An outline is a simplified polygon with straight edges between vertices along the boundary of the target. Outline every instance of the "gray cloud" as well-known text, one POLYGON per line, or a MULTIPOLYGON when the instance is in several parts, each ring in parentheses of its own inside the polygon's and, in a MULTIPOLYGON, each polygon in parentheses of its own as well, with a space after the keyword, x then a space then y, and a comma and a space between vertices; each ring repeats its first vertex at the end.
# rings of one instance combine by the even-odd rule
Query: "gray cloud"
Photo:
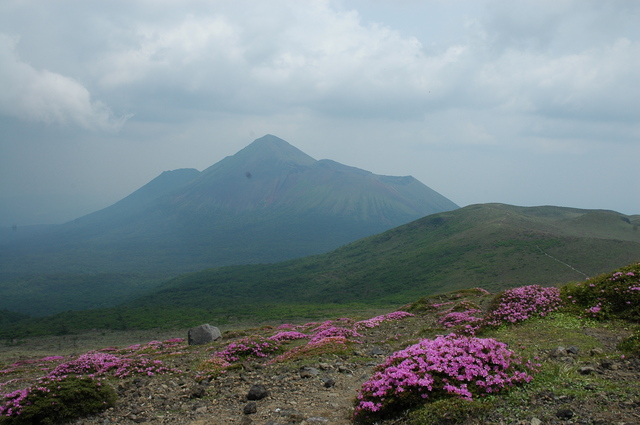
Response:
MULTIPOLYGON (((83 162, 92 150, 100 152, 104 168, 97 161, 91 169, 107 182, 83 190, 124 196, 164 170, 185 166, 204 168, 266 133, 279 135, 318 159, 327 157, 379 173, 412 174, 460 204, 487 201, 525 203, 527 195, 516 186, 528 187, 529 204, 574 202, 571 206, 593 206, 640 212, 639 202, 622 198, 629 189, 616 186, 615 181, 628 181, 629 158, 638 154, 640 95, 640 6, 634 1, 561 0, 552 2, 499 0, 447 2, 438 1, 278 0, 259 2, 246 0, 130 1, 90 2, 71 0, 52 2, 6 0, 0 4, 0 73, 11 89, 0 92, 0 112, 16 131, 0 140, 2 152, 12 152, 11 145, 43 138, 83 162), (604 177, 583 176, 584 167, 598 169, 598 161, 607 160, 621 164, 604 177), (548 170, 539 188, 531 188, 531 168, 548 170), (564 179, 565 174, 582 175, 589 185, 580 190, 579 183, 564 179), (608 185, 616 188, 595 198, 589 188, 608 185), (84 157, 71 148, 71 142, 88 146, 84 157), (60 133, 47 126, 34 128, 34 124, 50 123, 68 129, 60 133), (119 164, 118 179, 109 178, 114 164, 119 164)), ((38 172, 27 157, 20 166, 0 167, 0 181, 20 177, 36 186, 38 172)))
POLYGON ((116 118, 108 107, 100 101, 92 100, 89 91, 74 79, 44 69, 40 70, 34 68, 20 59, 15 53, 15 46, 19 40, 0 33, 0 62, 4 63, 0 71, 0 78, 6 86, 0 93, 0 112, 30 121, 47 123, 72 124, 88 129, 94 129, 110 131, 117 131, 128 117, 116 118))

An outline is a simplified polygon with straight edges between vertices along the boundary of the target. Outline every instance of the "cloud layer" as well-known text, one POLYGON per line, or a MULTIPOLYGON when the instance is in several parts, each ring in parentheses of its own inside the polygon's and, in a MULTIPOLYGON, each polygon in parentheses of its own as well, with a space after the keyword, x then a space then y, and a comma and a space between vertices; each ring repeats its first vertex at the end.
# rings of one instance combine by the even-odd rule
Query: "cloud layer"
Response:
POLYGON ((0 69, 0 77, 5 87, 0 93, 0 113, 17 117, 31 122, 54 123, 65 125, 74 125, 87 129, 92 129, 108 131, 116 131, 121 127, 126 118, 116 118, 108 107, 99 101, 92 100, 89 91, 76 80, 45 69, 36 69, 19 58, 15 52, 15 46, 19 40, 0 33, 0 61, 3 65, 0 69))
MULTIPOLYGON (((0 91, 0 115, 13 119, 19 135, 35 123, 54 128, 67 128, 66 139, 82 138, 91 129, 95 144, 110 143, 133 164, 149 159, 148 150, 155 146, 154 159, 145 165, 146 173, 121 192, 138 186, 162 170, 185 165, 203 168, 266 133, 277 134, 316 157, 328 157, 380 173, 412 174, 460 204, 494 201, 529 204, 550 203, 605 207, 611 201, 603 194, 600 202, 589 202, 589 187, 608 187, 607 177, 583 176, 577 162, 596 168, 598 160, 621 160, 616 180, 630 180, 624 172, 629 156, 639 153, 640 123, 640 3, 621 0, 529 0, 443 1, 281 0, 258 2, 246 0, 130 1, 118 0, 98 3, 73 0, 50 2, 7 0, 0 7, 0 77, 9 89, 0 91), (498 173, 487 171, 488 164, 499 164, 510 173, 509 180, 527 186, 531 180, 527 161, 535 160, 534 169, 546 169, 554 181, 566 181, 564 174, 582 175, 583 183, 528 190, 537 195, 528 201, 498 173), (437 167, 420 167, 436 158, 437 167), (556 162, 564 164, 562 170, 550 170, 556 162), (465 188, 471 180, 483 188, 465 188), (461 168, 443 166, 456 161, 461 168), (189 155, 197 161, 188 165, 189 155)), ((640 212, 639 203, 628 201, 610 207, 640 212)), ((7 152, 24 136, 1 141, 7 152)), ((48 137, 64 151, 64 142, 48 137)), ((122 181, 135 173, 122 171, 122 181)))

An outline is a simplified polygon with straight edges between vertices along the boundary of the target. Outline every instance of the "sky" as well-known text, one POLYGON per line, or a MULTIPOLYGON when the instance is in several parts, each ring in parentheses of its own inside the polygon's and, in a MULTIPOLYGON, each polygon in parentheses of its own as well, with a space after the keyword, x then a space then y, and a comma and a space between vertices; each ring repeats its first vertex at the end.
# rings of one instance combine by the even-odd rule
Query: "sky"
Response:
POLYGON ((268 133, 278 136, 316 159, 330 159, 379 174, 411 175, 459 205, 494 202, 525 206, 545 205, 612 210, 627 214, 640 214, 640 2, 633 0, 261 0, 51 0, 3 0, 0 4, 0 226, 62 223, 115 203, 165 171, 181 168, 204 169, 268 133))

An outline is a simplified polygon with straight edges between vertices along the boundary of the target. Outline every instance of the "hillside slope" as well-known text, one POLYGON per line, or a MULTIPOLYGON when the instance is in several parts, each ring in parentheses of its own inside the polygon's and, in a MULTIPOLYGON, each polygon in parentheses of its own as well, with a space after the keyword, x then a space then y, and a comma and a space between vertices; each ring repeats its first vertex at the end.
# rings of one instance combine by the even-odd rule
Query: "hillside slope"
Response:
POLYGON ((219 322, 267 320, 298 317, 312 317, 348 309, 397 306, 421 296, 471 287, 482 287, 492 292, 519 285, 579 281, 640 259, 640 217, 623 215, 612 211, 584 210, 556 207, 520 207, 498 204, 481 204, 432 215, 377 235, 350 244, 326 254, 274 264, 234 266, 205 270, 180 276, 168 282, 159 290, 113 309, 59 314, 50 319, 47 326, 100 328, 165 327, 190 325, 202 320, 219 322))
POLYGON ((614 212, 583 210, 555 207, 519 207, 496 204, 481 204, 430 216, 345 246, 327 254, 278 264, 235 267, 207 270, 178 277, 156 294, 137 300, 136 305, 176 304, 181 302, 204 307, 218 305, 217 298, 226 303, 273 302, 340 303, 358 301, 375 301, 404 302, 417 296, 477 286, 496 291, 514 285, 581 280, 640 258, 640 233, 637 229, 638 217, 630 218, 614 212))

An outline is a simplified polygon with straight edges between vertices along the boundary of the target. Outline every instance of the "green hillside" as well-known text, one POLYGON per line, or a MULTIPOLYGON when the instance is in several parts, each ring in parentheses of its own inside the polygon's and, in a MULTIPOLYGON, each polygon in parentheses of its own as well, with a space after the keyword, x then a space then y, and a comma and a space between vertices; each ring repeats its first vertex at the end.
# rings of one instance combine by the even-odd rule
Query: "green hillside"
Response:
POLYGON ((350 244, 324 255, 270 265, 258 265, 212 269, 181 276, 172 280, 161 290, 132 304, 139 306, 167 305, 172 306, 188 305, 206 308, 228 304, 279 303, 323 303, 376 302, 402 303, 422 295, 478 286, 494 291, 517 285, 545 282, 558 283, 583 279, 640 259, 640 233, 637 229, 639 217, 630 218, 614 212, 581 210, 553 207, 524 208, 497 204, 483 204, 429 216, 398 228, 350 244))
POLYGON ((581 280, 640 260, 640 217, 623 215, 612 211, 584 210, 556 207, 520 207, 498 204, 481 204, 443 213, 435 214, 377 235, 350 244, 326 254, 274 264, 223 267, 183 275, 169 281, 157 291, 112 309, 63 313, 40 321, 47 328, 62 331, 78 328, 138 328, 184 326, 204 321, 219 323, 250 320, 261 321, 330 315, 347 310, 381 308, 400 305, 423 296, 473 287, 482 287, 492 292, 527 284, 554 284, 581 280))

